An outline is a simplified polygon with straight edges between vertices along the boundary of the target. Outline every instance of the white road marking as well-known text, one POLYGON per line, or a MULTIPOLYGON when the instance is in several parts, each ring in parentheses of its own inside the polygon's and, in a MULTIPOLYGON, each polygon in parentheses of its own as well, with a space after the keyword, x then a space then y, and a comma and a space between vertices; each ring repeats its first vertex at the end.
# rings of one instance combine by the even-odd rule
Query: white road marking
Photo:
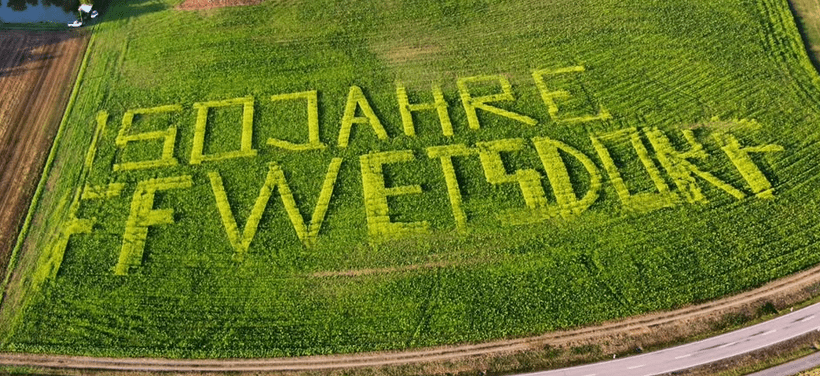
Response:
POLYGON ((587 375, 583 375, 586 376, 596 376, 596 374, 589 374, 587 375))
POLYGON ((731 346, 735 344, 737 344, 737 342, 733 342, 729 343, 719 346, 718 349, 726 348, 727 347, 731 346))
MULTIPOLYGON (((739 341, 715 345, 715 341, 724 342, 718 337, 712 337, 676 347, 659 351, 657 355, 664 353, 668 356, 677 353, 682 355, 672 357, 679 360, 686 358, 695 358, 694 355, 698 355, 698 359, 685 359, 688 361, 677 363, 673 362, 669 363, 670 368, 661 372, 652 371, 648 376, 671 373, 684 368, 694 367, 768 347, 773 343, 793 338, 799 335, 815 331, 820 331, 820 327, 812 324, 809 328, 794 334, 791 325, 786 325, 779 329, 771 329, 767 331, 759 326, 751 326, 732 332, 739 341), (724 355, 722 351, 707 355, 709 352, 703 352, 703 346, 708 346, 712 349, 719 347, 730 348, 724 355), (767 336, 774 333, 778 334, 767 341, 753 341, 747 337, 767 336), (758 342, 768 342, 763 345, 758 342), (679 366, 685 363, 685 367, 679 366)), ((814 323, 820 325, 820 304, 815 304, 812 309, 799 310, 773 320, 768 324, 776 324, 793 323, 797 321, 808 321, 816 319, 814 323)), ((651 365, 650 370, 655 369, 655 362, 664 363, 664 360, 653 359, 652 352, 635 356, 642 359, 633 359, 635 363, 639 360, 641 364, 626 368, 621 368, 631 370, 626 374, 637 373, 636 369, 651 365)), ((616 362, 627 361, 626 358, 613 361, 584 366, 580 367, 590 367, 603 375, 611 373, 612 369, 617 369, 616 362)), ((546 372, 545 375, 563 375, 563 370, 546 372)), ((666 362, 672 359, 666 358, 666 362)), ((619 363, 623 367, 624 363, 619 363)))

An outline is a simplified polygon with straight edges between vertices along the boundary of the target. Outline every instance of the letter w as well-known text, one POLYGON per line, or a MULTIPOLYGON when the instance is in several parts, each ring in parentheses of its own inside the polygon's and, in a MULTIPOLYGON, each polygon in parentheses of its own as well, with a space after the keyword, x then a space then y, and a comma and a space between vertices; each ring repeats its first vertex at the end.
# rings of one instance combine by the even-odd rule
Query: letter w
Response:
POLYGON ((235 252, 234 259, 238 261, 243 260, 256 233, 259 222, 267 205, 274 188, 278 188, 281 197, 286 211, 299 239, 304 245, 309 247, 314 245, 325 216, 343 158, 333 158, 328 168, 310 224, 306 225, 302 216, 299 211, 281 167, 273 162, 269 164, 269 170, 267 176, 241 234, 240 233, 224 188, 221 176, 218 172, 209 172, 209 176, 217 207, 230 242, 235 252))

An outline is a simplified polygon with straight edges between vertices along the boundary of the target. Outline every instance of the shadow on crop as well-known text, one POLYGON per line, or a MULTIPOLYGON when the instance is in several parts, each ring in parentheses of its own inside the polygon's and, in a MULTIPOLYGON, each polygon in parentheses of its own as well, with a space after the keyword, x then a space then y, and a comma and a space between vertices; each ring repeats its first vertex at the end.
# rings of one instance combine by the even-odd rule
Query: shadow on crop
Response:
POLYGON ((24 75, 29 72, 44 69, 48 62, 60 56, 59 49, 50 48, 51 45, 63 43, 71 39, 85 37, 85 32, 39 33, 35 34, 22 32, 12 32, 0 34, 0 79, 24 75))
POLYGON ((146 14, 162 11, 167 9, 170 7, 163 2, 154 0, 117 2, 108 6, 100 7, 101 19, 97 22, 101 23, 106 22, 112 22, 124 19, 136 17, 146 14))

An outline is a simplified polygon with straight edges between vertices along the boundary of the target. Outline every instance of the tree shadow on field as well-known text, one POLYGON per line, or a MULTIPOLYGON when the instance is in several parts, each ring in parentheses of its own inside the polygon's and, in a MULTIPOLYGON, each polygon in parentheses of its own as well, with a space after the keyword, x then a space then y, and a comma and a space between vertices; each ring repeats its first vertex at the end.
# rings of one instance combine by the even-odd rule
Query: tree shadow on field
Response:
POLYGON ((153 0, 146 0, 130 1, 116 2, 108 6, 101 8, 100 13, 101 20, 97 22, 112 22, 139 16, 144 14, 162 11, 170 8, 167 4, 161 1, 153 0))
MULTIPOLYGON (((43 66, 36 66, 28 67, 22 66, 23 63, 38 62, 52 59, 61 56, 45 52, 33 52, 43 45, 36 44, 36 45, 29 46, 21 52, 16 66, 6 67, 0 68, 0 80, 4 77, 9 77, 20 76, 32 71, 45 69, 43 66)), ((0 41, 4 40, 0 36, 0 41)))
POLYGON ((60 51, 49 46, 66 42, 70 39, 84 37, 86 33, 78 31, 66 32, 32 31, 6 30, 0 30, 0 81, 5 78, 25 75, 28 71, 43 70, 49 61, 61 56, 60 51))

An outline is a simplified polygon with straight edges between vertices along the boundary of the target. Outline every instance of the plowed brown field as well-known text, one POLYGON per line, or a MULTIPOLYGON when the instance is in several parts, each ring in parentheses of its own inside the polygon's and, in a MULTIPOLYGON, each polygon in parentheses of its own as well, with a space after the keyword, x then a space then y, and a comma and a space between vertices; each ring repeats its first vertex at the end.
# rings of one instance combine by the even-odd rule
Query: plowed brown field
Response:
POLYGON ((80 31, 54 32, 0 31, 0 275, 4 275, 14 243, 60 122, 88 40, 87 35, 80 31))

